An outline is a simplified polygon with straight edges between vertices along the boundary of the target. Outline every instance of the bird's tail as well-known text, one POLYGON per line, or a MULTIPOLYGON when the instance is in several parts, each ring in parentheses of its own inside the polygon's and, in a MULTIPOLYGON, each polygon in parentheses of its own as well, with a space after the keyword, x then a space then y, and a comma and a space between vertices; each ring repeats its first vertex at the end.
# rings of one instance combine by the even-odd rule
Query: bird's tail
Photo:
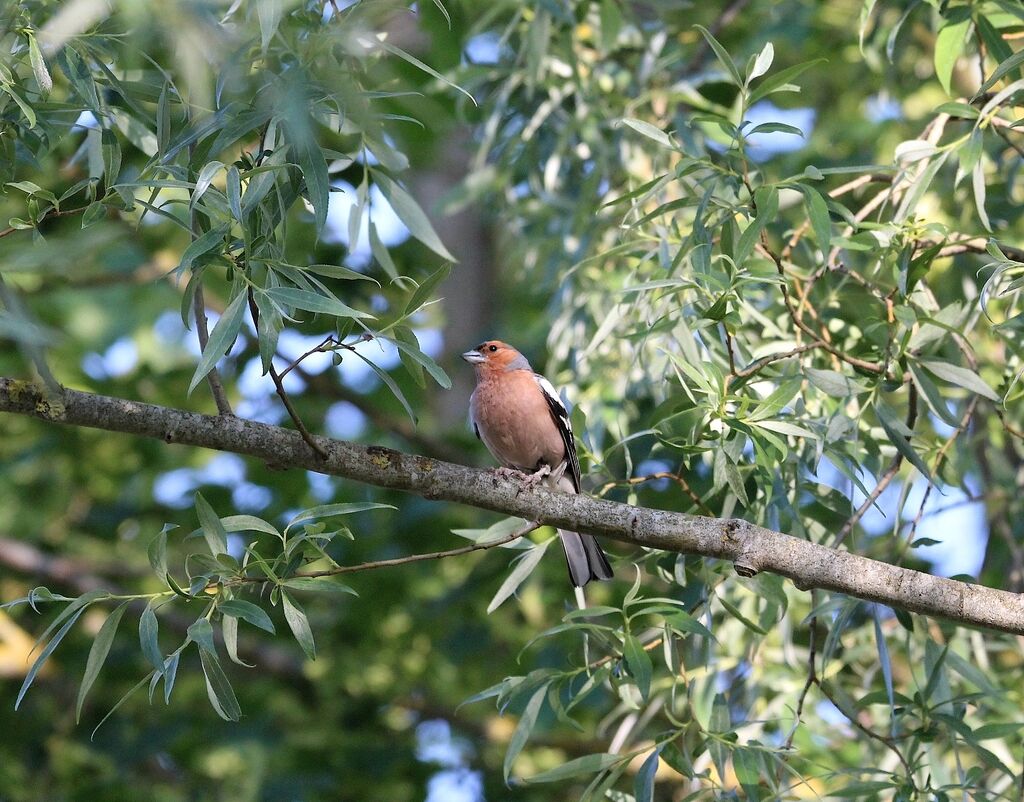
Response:
MULTIPOLYGON (((560 529, 558 531, 566 558, 570 578, 574 587, 581 588, 592 580, 607 580, 613 578, 613 572, 605 554, 594 536, 560 529)), ((572 479, 563 473, 558 473, 553 479, 553 484, 557 489, 574 494, 578 492, 572 479)))
POLYGON ((560 529, 558 531, 565 554, 569 573, 573 586, 582 587, 592 580, 606 580, 612 578, 613 572, 603 551, 594 536, 560 529))

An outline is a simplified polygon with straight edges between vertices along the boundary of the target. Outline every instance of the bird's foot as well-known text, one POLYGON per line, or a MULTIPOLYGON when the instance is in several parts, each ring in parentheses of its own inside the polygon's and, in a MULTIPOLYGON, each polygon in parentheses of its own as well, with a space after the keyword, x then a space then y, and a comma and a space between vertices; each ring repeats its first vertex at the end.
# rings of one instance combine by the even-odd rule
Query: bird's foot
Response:
POLYGON ((524 485, 529 488, 534 488, 545 479, 552 475, 551 467, 546 464, 542 464, 533 474, 525 474, 524 485))

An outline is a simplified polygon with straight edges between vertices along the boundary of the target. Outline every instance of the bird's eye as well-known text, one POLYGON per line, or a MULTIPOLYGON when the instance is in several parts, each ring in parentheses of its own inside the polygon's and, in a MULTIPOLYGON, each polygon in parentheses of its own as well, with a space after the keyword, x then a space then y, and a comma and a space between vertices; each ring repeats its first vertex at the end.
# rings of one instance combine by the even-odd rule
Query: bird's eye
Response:
POLYGON ((490 345, 488 350, 493 353, 493 352, 497 352, 498 348, 496 345, 490 345))

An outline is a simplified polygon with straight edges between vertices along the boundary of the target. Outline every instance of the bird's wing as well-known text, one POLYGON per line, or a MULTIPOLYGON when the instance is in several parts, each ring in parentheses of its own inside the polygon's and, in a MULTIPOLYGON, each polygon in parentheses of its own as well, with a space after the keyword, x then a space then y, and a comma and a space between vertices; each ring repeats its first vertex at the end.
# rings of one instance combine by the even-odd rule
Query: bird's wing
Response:
MULTIPOLYGON (((577 492, 579 492, 581 484, 581 471, 568 412, 555 389, 548 380, 539 374, 534 374, 535 379, 546 400, 548 407, 565 447, 568 471, 577 492)), ((559 466, 551 466, 553 470, 559 466)))

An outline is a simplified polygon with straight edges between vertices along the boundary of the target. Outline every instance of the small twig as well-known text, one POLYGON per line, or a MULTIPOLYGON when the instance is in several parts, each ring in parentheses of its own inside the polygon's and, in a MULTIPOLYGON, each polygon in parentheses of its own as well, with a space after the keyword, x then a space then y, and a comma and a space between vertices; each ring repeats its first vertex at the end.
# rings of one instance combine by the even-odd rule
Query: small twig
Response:
POLYGON ((342 345, 335 339, 333 335, 328 335, 323 341, 316 346, 310 349, 293 361, 280 373, 280 378, 284 378, 292 370, 298 367, 300 363, 310 356, 315 353, 330 353, 342 345))
POLYGON ((735 375, 736 373, 733 338, 726 325, 722 323, 728 359, 730 370, 730 375, 735 375))
MULTIPOLYGON (((861 519, 874 504, 898 473, 903 461, 903 454, 898 451, 891 463, 874 488, 862 504, 845 523, 838 533, 832 545, 833 549, 838 547, 861 519)), ((918 401, 916 386, 912 382, 909 386, 908 412, 906 420, 906 428, 912 432, 916 422, 918 401)), ((905 439, 910 442, 909 434, 905 439)))
POLYGON ((609 482, 598 491, 597 496, 602 497, 611 489, 621 484, 625 484, 631 486, 661 479, 668 479, 677 483, 680 488, 703 514, 710 516, 714 516, 713 512, 704 504, 702 500, 692 489, 682 474, 682 465, 676 473, 665 471, 653 473, 638 477, 632 477, 621 482, 609 482))
POLYGON ((838 699, 831 691, 826 683, 820 679, 815 679, 815 684, 826 698, 848 719, 853 726, 867 736, 883 744, 895 754, 904 768, 908 780, 913 786, 913 772, 908 762, 891 738, 879 734, 857 721, 856 714, 845 711, 839 703, 838 699))
MULTIPOLYGON (((36 222, 37 226, 44 221, 49 219, 80 214, 86 211, 90 207, 83 207, 59 211, 52 208, 41 216, 36 222)), ((32 229, 25 229, 9 227, 0 231, 0 238, 6 237, 18 231, 32 229)))
POLYGON ((758 372, 767 366, 775 362, 780 361, 823 346, 823 343, 819 340, 799 346, 789 351, 770 354, 755 361, 744 368, 734 372, 735 378, 746 378, 758 372))
POLYGON ((775 263, 779 275, 783 281, 780 285, 785 305, 794 324, 799 329, 818 342, 819 346, 834 356, 852 366, 871 373, 883 375, 884 368, 882 364, 854 357, 843 352, 830 343, 820 334, 811 329, 798 315, 793 305, 786 280, 785 270, 781 258, 770 247, 766 234, 762 230, 761 235, 761 247, 775 263))
MULTIPOLYGON (((283 403, 298 432, 304 441, 320 459, 327 460, 327 454, 316 442, 296 411, 283 385, 282 379, 271 362, 268 366, 268 372, 283 403)), ((254 326, 259 327, 259 312, 251 286, 247 291, 249 308, 254 326)))
MULTIPOLYGON (((980 397, 975 395, 970 400, 955 430, 938 451, 932 469, 933 473, 937 475, 950 448, 956 440, 969 427, 980 397)), ((934 485, 928 484, 919 507, 905 540, 904 551, 912 543, 918 526, 923 517, 926 505, 934 485)))
MULTIPOLYGON (((208 323, 206 313, 204 294, 201 283, 197 283, 193 301, 193 308, 199 342, 201 351, 205 352, 209 341, 208 323)), ((218 369, 214 365, 206 377, 219 414, 224 415, 231 415, 233 412, 227 397, 218 369)))
MULTIPOLYGON (((804 705, 809 689, 817 682, 816 665, 817 617, 812 617, 809 622, 808 665, 808 671, 807 678, 798 698, 793 726, 781 751, 785 754, 791 750, 796 733, 801 724, 804 705)), ((783 766, 780 762, 779 772, 777 776, 777 782, 781 780, 783 766)), ((811 601, 815 599, 814 594, 811 601)))
MULTIPOLYGON (((401 557, 368 562, 350 566, 338 566, 318 571, 295 573, 290 578, 321 578, 362 571, 372 570, 423 561, 442 559, 494 548, 510 543, 523 537, 540 526, 539 522, 531 521, 516 531, 498 539, 439 552, 423 553, 401 557)), ((267 576, 239 577, 235 582, 267 583, 273 581, 267 576)))

